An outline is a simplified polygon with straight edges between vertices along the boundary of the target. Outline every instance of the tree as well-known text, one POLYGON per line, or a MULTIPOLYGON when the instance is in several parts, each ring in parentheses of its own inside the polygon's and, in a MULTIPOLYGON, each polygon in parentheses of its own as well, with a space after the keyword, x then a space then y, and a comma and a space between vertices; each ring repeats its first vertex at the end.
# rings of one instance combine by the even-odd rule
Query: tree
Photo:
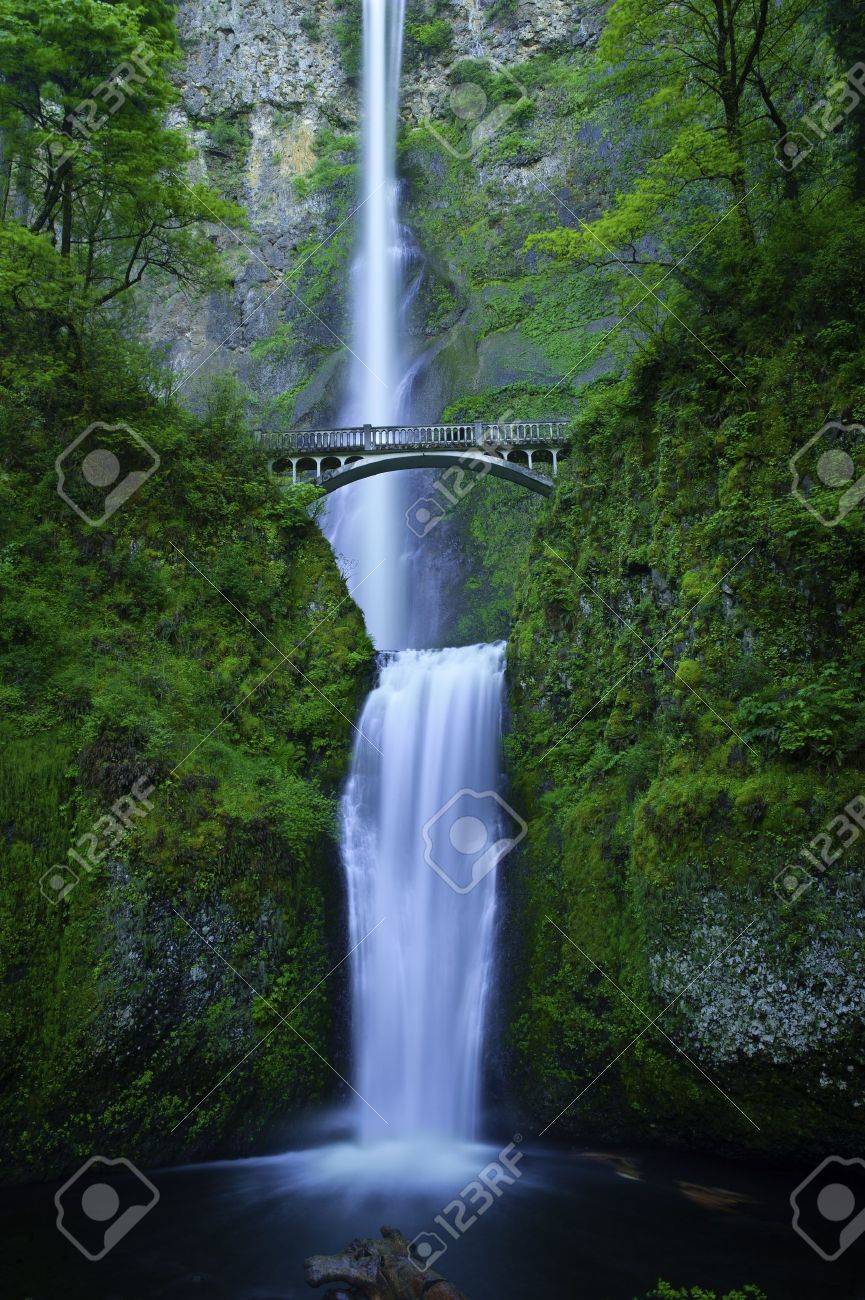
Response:
POLYGON ((594 223, 535 236, 529 243, 557 254, 604 266, 620 260, 677 268, 678 258, 703 239, 723 215, 729 212, 745 258, 758 240, 752 195, 757 182, 771 176, 794 199, 799 179, 791 168, 786 174, 776 165, 775 151, 790 129, 791 107, 812 78, 819 87, 833 78, 829 44, 811 21, 813 7, 804 0, 615 0, 598 48, 597 71, 605 105, 613 104, 616 118, 607 117, 619 148, 644 160, 637 181, 628 183, 610 210, 594 223))
POLYGON ((182 134, 164 125, 177 94, 168 76, 176 46, 165 0, 34 0, 0 0, 0 60, 6 75, 0 86, 0 122, 4 151, 3 216, 15 215, 35 235, 44 236, 75 268, 90 303, 101 307, 137 285, 150 271, 161 271, 198 289, 210 285, 217 275, 217 254, 204 226, 209 222, 238 223, 240 213, 207 186, 187 179, 188 165, 194 155, 182 134))

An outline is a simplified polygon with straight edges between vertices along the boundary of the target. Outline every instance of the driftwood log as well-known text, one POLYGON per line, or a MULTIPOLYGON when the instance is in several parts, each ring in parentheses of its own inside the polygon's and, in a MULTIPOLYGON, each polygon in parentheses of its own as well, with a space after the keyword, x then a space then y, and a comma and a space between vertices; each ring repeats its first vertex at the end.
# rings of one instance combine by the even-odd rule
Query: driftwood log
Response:
POLYGON ((411 1256, 407 1239, 396 1229, 382 1226, 380 1239, 354 1239, 342 1253, 330 1256, 315 1255, 305 1261, 305 1275, 308 1286, 317 1287, 327 1284, 336 1284, 336 1288, 325 1295, 322 1300, 439 1300, 467 1300, 464 1295, 431 1268, 423 1271, 411 1256))

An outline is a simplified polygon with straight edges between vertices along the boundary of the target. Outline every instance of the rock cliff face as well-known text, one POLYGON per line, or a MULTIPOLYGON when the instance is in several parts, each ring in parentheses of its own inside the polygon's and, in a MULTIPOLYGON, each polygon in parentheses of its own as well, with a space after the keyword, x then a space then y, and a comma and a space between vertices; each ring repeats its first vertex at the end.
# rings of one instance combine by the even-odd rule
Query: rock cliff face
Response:
MULTIPOLYGON (((185 122, 199 151, 199 169, 248 210, 249 229, 213 232, 234 267, 230 290, 202 306, 179 295, 150 314, 150 337, 163 343, 192 401, 203 376, 228 367, 250 387, 261 425, 285 428, 333 415, 340 399, 346 355, 347 299, 355 224, 360 6, 354 1, 181 0, 177 15, 184 57, 179 73, 185 122)), ((520 328, 531 304, 509 304, 506 330, 489 301, 521 294, 523 239, 552 201, 544 186, 556 186, 572 159, 556 123, 568 108, 561 89, 595 36, 582 4, 572 0, 410 5, 407 23, 400 136, 405 218, 417 240, 420 271, 409 324, 418 358, 414 398, 418 418, 436 417, 455 398, 525 378, 543 382, 561 374, 561 359, 545 348, 543 312, 529 329, 520 328), (495 129, 483 148, 473 149, 462 103, 469 105, 468 128, 491 120, 495 129)), ((578 332, 590 327, 591 309, 573 321, 578 332)))

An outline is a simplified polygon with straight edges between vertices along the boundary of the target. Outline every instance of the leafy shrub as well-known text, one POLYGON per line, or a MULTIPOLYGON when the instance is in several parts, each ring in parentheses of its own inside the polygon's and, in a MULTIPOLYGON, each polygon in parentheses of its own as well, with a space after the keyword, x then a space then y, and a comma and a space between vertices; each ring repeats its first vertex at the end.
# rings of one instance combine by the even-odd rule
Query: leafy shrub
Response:
POLYGON ((428 56, 441 55, 452 50, 452 33, 450 24, 445 19, 436 19, 428 22, 411 22, 406 25, 406 35, 410 44, 423 55, 428 56))

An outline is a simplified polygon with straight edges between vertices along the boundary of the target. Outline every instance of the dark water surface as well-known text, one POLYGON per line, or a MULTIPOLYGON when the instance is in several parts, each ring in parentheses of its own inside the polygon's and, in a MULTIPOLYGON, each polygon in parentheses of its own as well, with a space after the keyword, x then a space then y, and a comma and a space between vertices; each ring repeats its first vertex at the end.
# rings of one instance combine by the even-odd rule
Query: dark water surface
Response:
MULTIPOLYGON (((634 1300, 662 1277, 677 1285, 701 1285, 723 1291, 752 1281, 773 1300, 865 1299, 865 1233, 834 1263, 825 1263, 793 1232, 788 1195, 809 1170, 769 1171, 711 1157, 652 1152, 593 1154, 526 1146, 520 1177, 455 1241, 433 1220, 473 1175, 449 1168, 445 1157, 426 1193, 410 1189, 403 1170, 389 1179, 380 1169, 372 1171, 358 1148, 340 1164, 339 1149, 147 1172, 161 1199, 100 1262, 89 1262, 56 1230, 55 1184, 4 1190, 0 1196, 5 1241, 1 1271, 9 1277, 0 1294, 18 1300, 148 1300, 159 1297, 200 1297, 205 1300, 287 1300, 315 1294, 305 1286, 302 1263, 308 1254, 338 1252, 353 1236, 377 1235, 380 1223, 393 1224, 410 1237, 423 1231, 438 1232, 448 1247, 436 1267, 472 1300, 577 1296, 590 1300, 634 1300), (392 1188, 386 1195, 370 1190, 376 1184, 392 1188)), ((474 1147, 463 1153, 475 1173, 497 1155, 498 1147, 474 1147)), ((118 1183, 122 1199, 135 1193, 118 1183)))

